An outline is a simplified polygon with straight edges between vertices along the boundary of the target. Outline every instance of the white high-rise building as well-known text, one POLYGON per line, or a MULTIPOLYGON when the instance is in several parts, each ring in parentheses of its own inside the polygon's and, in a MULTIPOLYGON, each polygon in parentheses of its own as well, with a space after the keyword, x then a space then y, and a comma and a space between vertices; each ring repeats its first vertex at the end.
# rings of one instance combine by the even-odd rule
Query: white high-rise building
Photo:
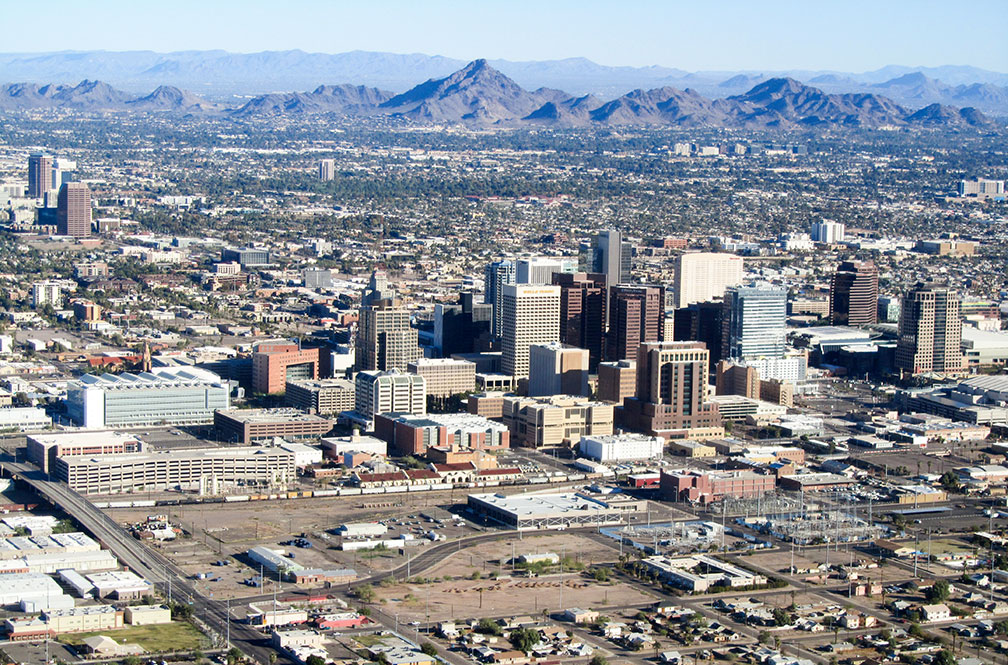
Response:
POLYGON ((675 261, 674 282, 676 295, 677 307, 681 308, 697 302, 704 302, 723 297, 726 289, 742 283, 744 262, 742 257, 732 254, 724 253, 692 252, 680 255, 675 261))
POLYGON ((833 244, 841 242, 845 239, 845 225, 841 223, 826 220, 812 223, 810 232, 811 238, 814 242, 826 244, 833 244))
POLYGON ((577 271, 577 257, 529 257, 518 259, 516 265, 516 275, 515 284, 548 285, 552 283, 552 277, 554 273, 573 273, 577 271))
POLYGON ((414 415, 422 415, 426 413, 426 383, 424 377, 414 374, 409 374, 396 371, 385 372, 375 371, 361 371, 356 375, 355 386, 356 392, 355 407, 357 412, 369 418, 377 414, 390 413, 406 413, 414 415))
POLYGON ((32 297, 33 307, 36 309, 45 305, 51 305, 55 308, 60 308, 62 303, 61 292, 61 287, 59 283, 50 281, 45 281, 32 284, 32 297))
POLYGON ((519 378, 527 378, 529 374, 529 349, 531 345, 550 342, 559 342, 560 304, 560 286, 548 286, 516 284, 502 286, 502 352, 501 369, 503 373, 519 378))
POLYGON ((318 165, 318 177, 320 181, 330 181, 334 180, 335 174, 335 159, 321 159, 318 165))

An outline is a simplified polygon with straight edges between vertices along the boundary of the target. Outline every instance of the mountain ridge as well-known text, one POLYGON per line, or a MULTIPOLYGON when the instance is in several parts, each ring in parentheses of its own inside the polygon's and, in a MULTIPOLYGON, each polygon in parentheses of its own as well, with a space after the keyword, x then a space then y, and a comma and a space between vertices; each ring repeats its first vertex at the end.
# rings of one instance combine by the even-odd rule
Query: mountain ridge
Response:
MULTIPOLYGON (((551 88, 527 90, 480 58, 445 77, 431 78, 400 94, 360 85, 322 85, 309 92, 269 93, 252 98, 237 108, 215 105, 190 92, 163 84, 150 94, 135 98, 100 81, 84 80, 74 86, 9 84, 0 88, 0 109, 21 110, 48 108, 66 108, 95 111, 130 111, 212 113, 240 119, 291 114, 383 115, 421 123, 455 123, 508 126, 529 123, 570 127, 617 125, 746 128, 818 126, 873 127, 898 126, 995 128, 996 124, 974 107, 959 108, 935 102, 913 111, 886 96, 872 92, 830 93, 788 77, 766 78, 743 93, 719 99, 706 97, 690 87, 683 90, 670 86, 633 90, 610 101, 587 95, 579 96, 551 88)), ((925 76, 912 74, 884 83, 888 87, 937 88, 925 76)))

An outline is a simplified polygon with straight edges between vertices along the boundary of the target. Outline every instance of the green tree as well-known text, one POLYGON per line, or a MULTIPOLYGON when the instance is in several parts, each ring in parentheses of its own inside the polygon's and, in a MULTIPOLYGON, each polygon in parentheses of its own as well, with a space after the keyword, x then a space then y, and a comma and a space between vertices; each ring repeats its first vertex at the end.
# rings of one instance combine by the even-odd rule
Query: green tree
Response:
POLYGON ((591 658, 588 665, 608 665, 608 662, 606 658, 600 654, 596 653, 591 658))
POLYGON ((480 633, 490 635, 500 636, 502 633, 500 626, 494 621, 488 618, 484 618, 479 620, 475 630, 480 633))
POLYGON ((438 651, 435 645, 428 641, 426 641, 421 644, 421 651, 425 654, 429 656, 434 657, 438 655, 438 651))
POLYGON ((530 628, 516 628, 510 634, 509 639, 513 646, 524 653, 529 653, 534 645, 539 642, 540 638, 539 632, 530 628))
POLYGON ((952 470, 944 472, 940 479, 940 483, 945 490, 950 491, 958 491, 960 488, 960 482, 957 475, 952 470))
POLYGON ((941 649, 935 657, 933 661, 933 665, 956 665, 956 660, 953 654, 947 649, 941 649))
POLYGON ((776 626, 784 626, 791 623, 791 617, 789 613, 782 608, 776 607, 773 610, 773 618, 776 626))
POLYGON ((376 596, 373 587, 369 584, 362 584, 354 589, 354 593, 357 598, 363 602, 368 603, 372 602, 376 596))
POLYGON ((941 603, 948 599, 950 591, 950 586, 947 580, 939 579, 934 582, 928 590, 926 594, 927 599, 933 603, 941 603))
POLYGON ((309 656, 306 660, 306 665, 326 665, 326 660, 322 657, 314 654, 309 656))
POLYGON ((610 571, 608 567, 603 566, 594 569, 593 576, 596 581, 601 582, 608 582, 610 578, 610 571))

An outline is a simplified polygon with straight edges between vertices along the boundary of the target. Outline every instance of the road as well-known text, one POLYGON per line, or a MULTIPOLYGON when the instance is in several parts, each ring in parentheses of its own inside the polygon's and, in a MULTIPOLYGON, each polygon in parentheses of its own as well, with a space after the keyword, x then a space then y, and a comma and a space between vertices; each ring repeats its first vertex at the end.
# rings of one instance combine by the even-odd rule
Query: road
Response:
MULTIPOLYGON (((192 584, 186 574, 161 554, 150 549, 130 535, 125 529, 83 497, 63 484, 47 480, 45 474, 25 464, 2 460, 0 465, 8 474, 21 480, 32 487, 49 502, 73 517, 105 547, 114 553, 125 566, 159 586, 165 595, 188 602, 192 608, 194 616, 220 639, 230 622, 230 643, 259 663, 269 663, 270 654, 277 652, 269 646, 267 637, 250 626, 229 617, 227 607, 222 603, 202 595, 192 584)), ((294 664, 282 655, 276 662, 294 664)))

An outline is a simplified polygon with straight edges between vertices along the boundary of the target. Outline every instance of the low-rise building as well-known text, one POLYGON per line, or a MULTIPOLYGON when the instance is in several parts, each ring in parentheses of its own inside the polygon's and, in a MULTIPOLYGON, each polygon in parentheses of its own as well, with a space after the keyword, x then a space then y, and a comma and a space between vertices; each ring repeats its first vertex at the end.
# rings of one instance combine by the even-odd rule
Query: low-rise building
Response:
POLYGON ((613 435, 613 421, 614 413, 612 404, 594 401, 584 397, 554 396, 535 398, 507 396, 503 400, 503 420, 510 430, 515 442, 521 445, 537 448, 568 445, 584 436, 613 435))
POLYGON ((581 437, 579 447, 581 455, 587 458, 601 462, 633 461, 657 459, 662 456, 664 447, 662 438, 638 434, 629 433, 625 434, 598 435, 581 437))
POLYGON ((768 583, 766 577, 711 557, 704 555, 676 558, 657 555, 645 558, 643 562, 646 567, 656 572, 660 578, 678 587, 691 592, 706 592, 717 587, 731 588, 757 586, 768 583))
POLYGON ((354 383, 345 379, 333 378, 335 379, 288 381, 286 385, 285 400, 287 405, 308 413, 320 415, 335 415, 345 411, 352 411, 355 407, 356 391, 354 383))
POLYGON ((269 441, 277 437, 292 441, 320 438, 331 431, 334 423, 331 419, 301 412, 294 409, 231 409, 214 411, 214 423, 221 440, 234 442, 247 445, 257 442, 269 441))
POLYGON ((406 414, 391 413, 375 415, 375 434, 389 443, 397 455, 422 455, 432 446, 477 450, 498 450, 510 447, 510 432, 506 426, 476 415, 466 414, 429 414, 421 416, 406 414))
POLYGON ((135 605, 133 606, 127 606, 124 611, 124 618, 126 623, 132 625, 147 625, 166 624, 171 622, 171 609, 164 605, 151 606, 141 605, 135 605))
POLYGON ((110 605, 91 605, 71 608, 47 611, 42 614, 42 619, 47 622, 52 633, 57 634, 80 632, 92 632, 122 628, 124 624, 124 612, 110 605))

